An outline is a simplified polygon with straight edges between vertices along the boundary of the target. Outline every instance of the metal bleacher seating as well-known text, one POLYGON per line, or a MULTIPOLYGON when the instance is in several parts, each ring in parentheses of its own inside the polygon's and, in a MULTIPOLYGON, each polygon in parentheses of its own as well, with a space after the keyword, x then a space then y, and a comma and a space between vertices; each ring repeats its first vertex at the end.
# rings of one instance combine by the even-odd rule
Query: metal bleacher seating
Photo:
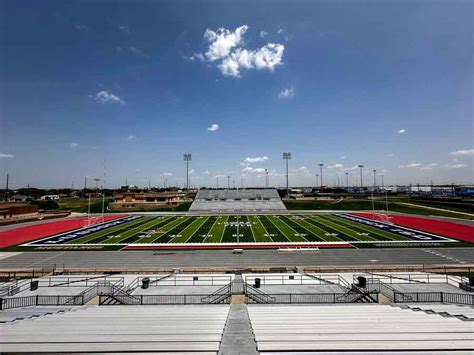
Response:
POLYGON ((277 192, 275 189, 260 189, 258 190, 199 190, 191 207, 190 206, 190 211, 262 211, 270 211, 287 210, 277 192))
POLYGON ((157 353, 168 352, 214 354, 218 352, 229 309, 228 305, 206 306, 86 306, 75 311, 7 323, 0 324, 0 348, 3 353, 21 353, 44 352, 78 353, 105 352, 111 353, 124 352, 153 352, 157 353))
POLYGON ((248 311, 260 353, 275 352, 279 354, 299 351, 303 351, 307 354, 319 351, 344 352, 370 352, 377 351, 378 354, 392 352, 419 351, 434 351, 441 354, 455 349, 463 354, 471 354, 474 349, 474 340, 473 323, 451 318, 384 305, 336 305, 314 306, 283 306, 249 305, 248 311))

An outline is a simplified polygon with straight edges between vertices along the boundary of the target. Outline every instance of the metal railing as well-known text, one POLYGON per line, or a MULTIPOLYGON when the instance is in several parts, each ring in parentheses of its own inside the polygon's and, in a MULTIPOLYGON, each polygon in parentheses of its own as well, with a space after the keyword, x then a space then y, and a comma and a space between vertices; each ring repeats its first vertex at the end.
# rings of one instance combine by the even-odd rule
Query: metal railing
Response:
MULTIPOLYGON (((210 304, 202 300, 209 295, 203 294, 192 294, 190 295, 138 295, 132 296, 136 301, 133 303, 129 303, 123 302, 122 305, 181 305, 204 304, 210 304)), ((107 305, 106 300, 110 296, 106 295, 99 295, 99 305, 107 305)), ((123 300, 123 296, 117 295, 113 295, 118 301, 123 300)), ((219 303, 229 303, 228 297, 219 303)))
POLYGON ((213 303, 211 304, 221 303, 226 299, 232 295, 232 283, 228 283, 230 284, 224 286, 212 293, 201 299, 202 303, 213 303))
MULTIPOLYGON (((208 275, 204 276, 194 275, 171 274, 163 277, 148 277, 150 281, 150 286, 218 286, 222 286, 228 284, 232 281, 232 276, 226 276, 222 275, 216 276, 208 275)), ((136 289, 140 283, 145 277, 139 277, 131 283, 136 289)))
MULTIPOLYGON (((287 304, 324 304, 347 303, 352 303, 357 300, 350 299, 343 293, 316 293, 294 294, 289 293, 287 294, 266 294, 272 302, 266 302, 264 303, 287 304)), ((247 303, 262 303, 249 297, 247 299, 247 303)), ((370 293, 370 296, 377 300, 378 300, 378 293, 370 293)))
POLYGON ((455 304, 474 305, 474 295, 466 293, 457 293, 435 292, 421 292, 399 293, 398 292, 394 294, 394 302, 397 303, 448 303, 455 304))
POLYGON ((340 285, 344 287, 350 286, 344 278, 337 274, 308 274, 293 274, 271 275, 260 275, 260 274, 249 276, 251 275, 246 275, 244 279, 246 283, 250 284, 254 283, 255 279, 258 278, 261 280, 261 285, 313 285, 336 284, 340 285))
POLYGON ((252 301, 256 303, 275 303, 276 299, 272 296, 258 289, 253 287, 250 285, 245 283, 244 286, 244 293, 246 294, 247 298, 248 301, 252 301))

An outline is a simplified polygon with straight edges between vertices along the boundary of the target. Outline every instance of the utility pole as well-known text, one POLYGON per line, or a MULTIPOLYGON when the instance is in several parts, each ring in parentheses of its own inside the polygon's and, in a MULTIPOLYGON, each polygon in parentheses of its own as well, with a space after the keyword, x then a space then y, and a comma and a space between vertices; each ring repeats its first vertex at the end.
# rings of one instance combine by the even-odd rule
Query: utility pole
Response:
POLYGON ((362 174, 362 170, 364 166, 364 165, 361 164, 359 165, 358 166, 360 170, 360 184, 361 194, 363 191, 363 185, 362 174))
POLYGON ((193 160, 192 159, 192 154, 190 153, 186 153, 184 154, 183 155, 183 160, 186 161, 186 189, 189 189, 189 161, 193 160))
POLYGON ((283 152, 283 158, 286 162, 286 182, 287 198, 289 198, 289 179, 288 166, 288 162, 291 158, 291 152, 283 152))
POLYGON ((321 189, 323 186, 323 178, 322 169, 324 165, 323 163, 320 163, 318 164, 320 168, 320 175, 321 189))
POLYGON ((9 183, 9 173, 7 173, 6 177, 6 181, 5 196, 5 201, 8 201, 8 197, 9 183))

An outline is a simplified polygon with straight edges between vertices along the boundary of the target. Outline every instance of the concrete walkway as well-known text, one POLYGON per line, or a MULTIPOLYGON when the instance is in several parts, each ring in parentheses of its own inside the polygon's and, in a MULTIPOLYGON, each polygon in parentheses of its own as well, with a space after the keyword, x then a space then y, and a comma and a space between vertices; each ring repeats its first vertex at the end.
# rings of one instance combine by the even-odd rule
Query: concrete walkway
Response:
POLYGON ((251 324, 246 305, 244 304, 231 304, 226 323, 218 355, 258 355, 257 346, 251 324))

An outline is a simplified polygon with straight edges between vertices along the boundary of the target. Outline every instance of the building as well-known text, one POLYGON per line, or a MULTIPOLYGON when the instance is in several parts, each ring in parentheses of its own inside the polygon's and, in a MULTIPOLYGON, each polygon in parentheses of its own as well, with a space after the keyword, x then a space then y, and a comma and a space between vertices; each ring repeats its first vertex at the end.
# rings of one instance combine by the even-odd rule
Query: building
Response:
POLYGON ((0 220, 19 219, 34 218, 38 217, 38 205, 32 205, 23 203, 7 202, 6 203, 2 202, 0 205, 0 220))
POLYGON ((149 211, 176 206, 182 203, 191 202, 183 193, 171 192, 126 192, 117 194, 114 198, 114 202, 108 204, 108 208, 112 211, 149 211))

